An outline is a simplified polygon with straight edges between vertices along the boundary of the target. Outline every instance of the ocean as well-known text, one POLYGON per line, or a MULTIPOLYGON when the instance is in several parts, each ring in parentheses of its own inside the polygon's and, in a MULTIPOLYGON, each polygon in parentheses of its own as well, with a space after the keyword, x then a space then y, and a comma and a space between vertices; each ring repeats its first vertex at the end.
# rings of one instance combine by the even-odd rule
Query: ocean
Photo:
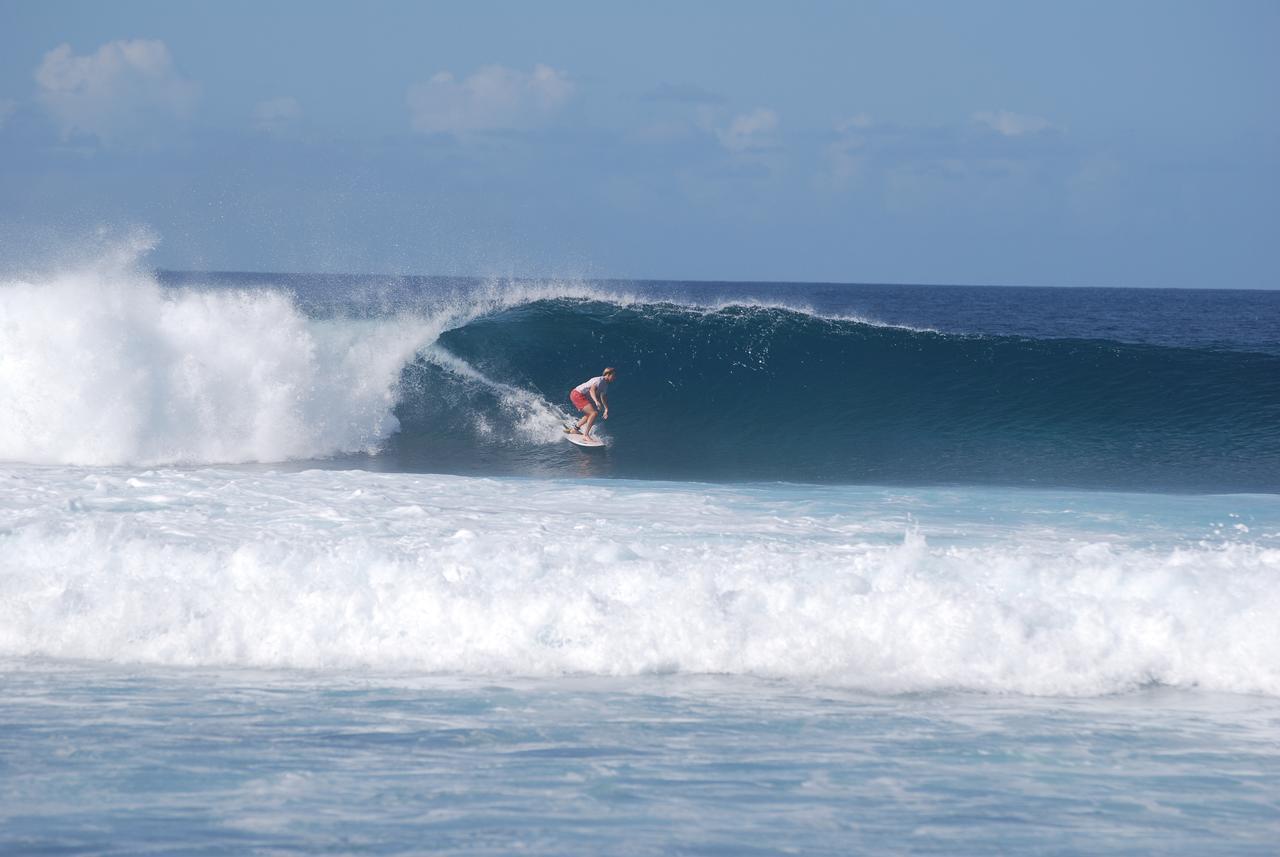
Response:
POLYGON ((0 853, 718 854, 1275 854, 1280 814, 1280 291, 668 282, 148 271, 128 258, 0 280, 0 853), (596 451, 563 442, 569 390, 609 365, 619 370, 596 451))

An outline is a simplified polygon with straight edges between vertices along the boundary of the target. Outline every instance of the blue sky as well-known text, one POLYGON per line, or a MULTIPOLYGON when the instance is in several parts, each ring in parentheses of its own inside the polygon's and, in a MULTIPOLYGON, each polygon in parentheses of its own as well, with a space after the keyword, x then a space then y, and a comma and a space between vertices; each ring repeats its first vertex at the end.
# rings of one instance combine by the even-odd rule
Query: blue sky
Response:
POLYGON ((693 279, 1279 288, 1280 187, 1280 2, 949 3, 566 3, 0 2, 0 265, 28 264, 142 226, 160 236, 150 263, 171 268, 693 279))

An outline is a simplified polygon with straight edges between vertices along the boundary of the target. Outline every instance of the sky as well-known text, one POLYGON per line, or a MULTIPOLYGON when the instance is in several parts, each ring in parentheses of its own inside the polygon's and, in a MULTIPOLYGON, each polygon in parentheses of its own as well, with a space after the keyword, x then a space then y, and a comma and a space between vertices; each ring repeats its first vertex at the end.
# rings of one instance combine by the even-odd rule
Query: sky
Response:
POLYGON ((1095 286, 1280 288, 1280 97, 1280 2, 1255 2, 545 2, 77 2, 0 0, 0 269, 40 264, 144 230, 158 239, 148 264, 170 269, 714 280, 1095 286))

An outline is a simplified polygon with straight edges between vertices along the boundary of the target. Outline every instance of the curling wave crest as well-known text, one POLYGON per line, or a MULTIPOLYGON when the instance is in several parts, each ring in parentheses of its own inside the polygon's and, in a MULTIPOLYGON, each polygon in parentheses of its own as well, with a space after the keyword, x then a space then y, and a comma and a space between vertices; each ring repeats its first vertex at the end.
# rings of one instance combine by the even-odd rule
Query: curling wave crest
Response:
POLYGON ((0 460, 56 464, 211 464, 336 458, 369 469, 503 475, 618 476, 641 479, 918 484, 1066 485, 1115 489, 1275 493, 1280 486, 1280 354, 1088 340, 951 333, 878 324, 853 316, 816 314, 802 305, 715 296, 699 306, 693 287, 681 298, 637 297, 621 283, 365 281, 248 274, 162 283, 125 258, 76 271, 0 283, 0 460), (600 428, 609 450, 588 460, 559 441, 569 389, 609 364, 620 369, 612 420, 600 428))

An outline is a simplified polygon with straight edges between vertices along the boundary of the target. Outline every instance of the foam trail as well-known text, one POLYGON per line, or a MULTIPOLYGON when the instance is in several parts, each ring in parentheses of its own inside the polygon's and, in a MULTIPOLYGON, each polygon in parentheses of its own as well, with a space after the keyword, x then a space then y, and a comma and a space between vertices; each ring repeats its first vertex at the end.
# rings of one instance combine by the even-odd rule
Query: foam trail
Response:
POLYGON ((562 425, 567 415, 549 404, 545 399, 518 387, 488 378, 465 361, 438 347, 428 347, 419 352, 419 357, 463 380, 487 391, 497 399, 508 418, 514 420, 514 426, 522 440, 545 445, 563 439, 562 425))

